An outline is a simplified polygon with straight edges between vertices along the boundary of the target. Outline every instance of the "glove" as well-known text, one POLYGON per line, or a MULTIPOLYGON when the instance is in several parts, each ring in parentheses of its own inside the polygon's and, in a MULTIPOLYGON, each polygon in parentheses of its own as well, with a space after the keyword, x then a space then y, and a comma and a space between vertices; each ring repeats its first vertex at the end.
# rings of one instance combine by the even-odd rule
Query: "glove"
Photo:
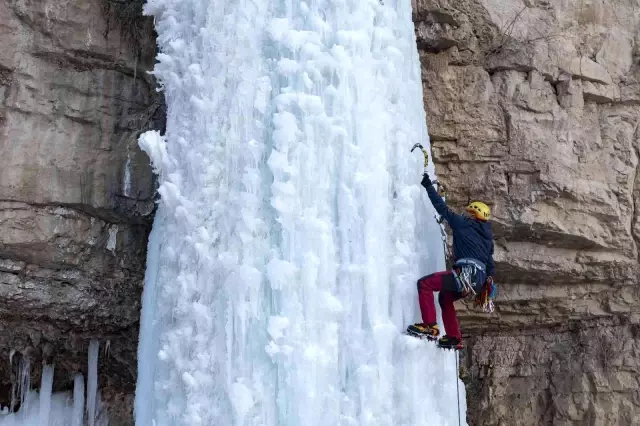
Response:
POLYGON ((423 176, 421 183, 421 184, 425 189, 432 185, 432 183, 428 174, 429 173, 424 173, 423 176))

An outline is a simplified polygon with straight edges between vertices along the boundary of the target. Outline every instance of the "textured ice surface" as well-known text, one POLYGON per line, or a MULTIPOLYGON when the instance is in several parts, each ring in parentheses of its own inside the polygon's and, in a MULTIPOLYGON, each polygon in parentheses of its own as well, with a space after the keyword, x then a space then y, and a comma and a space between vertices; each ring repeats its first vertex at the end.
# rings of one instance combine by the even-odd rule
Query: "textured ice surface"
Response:
MULTIPOLYGON (((135 414, 137 426, 196 425, 457 425, 455 355, 400 334, 408 324, 419 320, 415 283, 419 277, 444 266, 438 225, 420 182, 423 158, 408 151, 416 141, 428 146, 419 63, 409 0, 321 0, 308 2, 283 0, 149 0, 144 11, 155 17, 160 52, 154 72, 164 89, 168 108, 166 136, 152 131, 141 136, 140 145, 148 154, 159 177, 161 199, 150 240, 142 312, 135 414)), ((465 408, 462 383, 460 407, 465 408)))

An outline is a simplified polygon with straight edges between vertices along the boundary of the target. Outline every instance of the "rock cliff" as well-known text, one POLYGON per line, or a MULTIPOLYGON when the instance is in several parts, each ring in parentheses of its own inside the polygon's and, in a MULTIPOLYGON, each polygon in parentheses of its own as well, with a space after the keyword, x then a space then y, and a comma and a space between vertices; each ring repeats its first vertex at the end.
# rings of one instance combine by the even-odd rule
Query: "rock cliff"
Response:
MULTIPOLYGON (((146 155, 139 150, 136 139, 141 130, 162 125, 160 101, 146 71, 154 66, 155 46, 152 23, 137 19, 124 25, 108 1, 25 1, 1 0, 0 5, 0 153, 0 381, 0 405, 9 405, 12 376, 20 359, 29 359, 34 369, 31 381, 37 386, 40 361, 55 361, 55 389, 70 389, 75 371, 87 372, 87 349, 90 338, 101 341, 100 377, 100 385, 105 399, 130 400, 135 386, 139 307, 148 232, 153 211, 153 177, 146 155)), ((114 404, 126 419, 129 404, 114 404)), ((119 415, 113 415, 115 425, 119 415)))
POLYGON ((499 309, 494 316, 478 315, 471 307, 461 310, 462 331, 470 334, 464 362, 469 399, 469 423, 476 425, 606 425, 633 424, 640 415, 639 352, 638 241, 640 234, 638 160, 640 141, 640 1, 560 0, 414 0, 414 19, 422 65, 425 107, 438 178, 448 187, 447 200, 459 210, 472 198, 484 199, 492 206, 496 239, 496 279, 500 285, 499 309))

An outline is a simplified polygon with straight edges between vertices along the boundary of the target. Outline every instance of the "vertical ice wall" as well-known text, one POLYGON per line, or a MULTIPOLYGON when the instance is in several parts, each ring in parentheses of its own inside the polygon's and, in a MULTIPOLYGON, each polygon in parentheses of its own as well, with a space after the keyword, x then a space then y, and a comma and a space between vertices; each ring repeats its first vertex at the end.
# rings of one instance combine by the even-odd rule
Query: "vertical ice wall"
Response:
MULTIPOLYGON (((137 425, 458 425, 455 355, 400 334, 409 323, 417 321, 416 278, 443 266, 442 246, 432 210, 420 186, 421 158, 408 153, 414 142, 428 143, 410 0, 148 0, 144 11, 155 17, 161 52, 154 72, 163 87, 168 107, 166 135, 149 132, 139 140, 159 175, 161 199, 150 241, 142 312, 135 414, 137 425)), ((462 419, 464 425, 464 392, 460 383, 462 419)))

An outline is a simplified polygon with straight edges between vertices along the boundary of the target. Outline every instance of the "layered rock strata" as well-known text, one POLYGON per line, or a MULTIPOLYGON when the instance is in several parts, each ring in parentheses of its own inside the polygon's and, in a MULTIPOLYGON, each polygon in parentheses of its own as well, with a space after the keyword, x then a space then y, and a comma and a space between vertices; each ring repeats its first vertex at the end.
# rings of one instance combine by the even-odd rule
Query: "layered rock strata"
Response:
POLYGON ((479 425, 585 425, 631 424, 640 414, 639 371, 634 357, 638 349, 637 324, 639 320, 638 273, 639 200, 638 153, 640 146, 640 0, 618 2, 541 0, 415 0, 414 18, 422 65, 425 107, 438 178, 448 187, 447 200, 459 210, 471 199, 484 199, 492 206, 496 239, 496 279, 501 286, 497 313, 493 316, 479 314, 470 307, 461 311, 463 331, 473 336, 466 354, 465 380, 470 384, 469 422, 479 425))
POLYGON ((11 384, 10 377, 16 377, 16 359, 28 359, 33 367, 32 383, 37 386, 41 361, 55 363, 54 389, 71 389, 74 372, 87 372, 87 345, 92 338, 100 341, 102 349, 99 365, 99 383, 105 400, 117 400, 113 424, 130 416, 130 400, 135 385, 139 308, 147 239, 154 206, 153 176, 146 155, 137 148, 137 135, 146 128, 162 126, 161 101, 147 72, 153 65, 156 47, 152 23, 135 19, 137 34, 131 32, 132 21, 123 26, 110 2, 26 1, 0 0, 0 177, 0 361, 0 404, 9 405, 11 384), (15 363, 12 372, 10 355, 15 363))

